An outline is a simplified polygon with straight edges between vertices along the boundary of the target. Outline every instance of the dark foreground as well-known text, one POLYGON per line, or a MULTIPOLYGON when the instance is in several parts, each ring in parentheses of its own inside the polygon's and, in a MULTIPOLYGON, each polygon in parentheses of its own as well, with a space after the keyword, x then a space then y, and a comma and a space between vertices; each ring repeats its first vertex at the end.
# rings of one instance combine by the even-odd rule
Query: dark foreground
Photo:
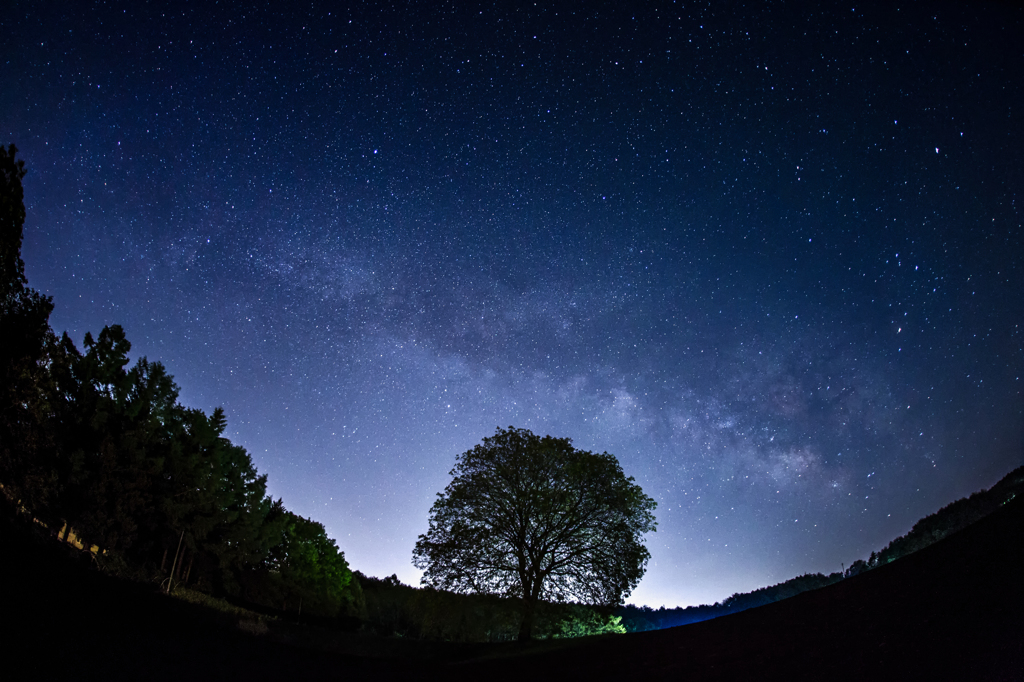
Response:
POLYGON ((234 679, 257 680, 310 679, 580 679, 766 680, 879 680, 902 679, 957 680, 1024 680, 1024 499, 1018 498, 978 523, 941 542, 891 564, 824 589, 750 611, 680 628, 629 635, 523 645, 450 645, 384 640, 352 634, 276 629, 262 636, 243 633, 231 617, 161 596, 148 587, 118 582, 71 562, 61 548, 38 546, 5 524, 0 576, 3 593, 3 675, 14 672, 18 678, 109 679, 234 679))

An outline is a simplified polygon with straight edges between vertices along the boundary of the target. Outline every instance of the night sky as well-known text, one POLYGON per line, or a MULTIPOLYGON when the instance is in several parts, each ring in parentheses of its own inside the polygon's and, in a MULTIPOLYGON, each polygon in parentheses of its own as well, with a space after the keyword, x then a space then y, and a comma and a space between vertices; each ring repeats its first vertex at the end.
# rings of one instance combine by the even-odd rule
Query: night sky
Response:
POLYGON ((1021 210, 1024 181, 1024 12, 1006 3, 851 3, 826 9, 803 3, 662 3, 658 10, 589 2, 532 5, 317 3, 122 3, 15 2, 4 7, 0 78, 0 143, 16 143, 27 166, 24 259, 30 285, 55 298, 51 326, 76 340, 109 324, 123 324, 136 356, 162 361, 179 384, 184 405, 227 410, 229 438, 245 447, 289 509, 323 522, 356 570, 419 584, 410 553, 457 456, 502 425, 573 439, 578 448, 610 452, 659 505, 647 575, 628 601, 658 607, 709 602, 808 572, 834 572, 907 531, 918 518, 993 482, 1024 461, 1024 251, 1021 210))

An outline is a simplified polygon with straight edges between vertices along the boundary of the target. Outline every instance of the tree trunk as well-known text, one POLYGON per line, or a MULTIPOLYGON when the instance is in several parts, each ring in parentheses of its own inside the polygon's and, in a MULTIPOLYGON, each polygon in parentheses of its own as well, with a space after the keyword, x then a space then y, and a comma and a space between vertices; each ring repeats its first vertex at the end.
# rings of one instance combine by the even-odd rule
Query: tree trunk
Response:
POLYGON ((194 551, 190 554, 190 558, 184 581, 185 584, 188 584, 189 578, 195 555, 194 551))
POLYGON ((524 598, 522 608, 522 616, 518 638, 519 641, 528 641, 532 640, 532 630, 534 623, 536 600, 531 598, 524 598))
POLYGON ((169 594, 171 590, 177 567, 178 559, 181 549, 181 544, 183 540, 184 529, 181 534, 175 556, 172 565, 170 574, 167 580, 167 586, 166 593, 169 594))
POLYGON ((159 570, 162 574, 165 569, 166 565, 166 561, 168 550, 165 546, 159 570))

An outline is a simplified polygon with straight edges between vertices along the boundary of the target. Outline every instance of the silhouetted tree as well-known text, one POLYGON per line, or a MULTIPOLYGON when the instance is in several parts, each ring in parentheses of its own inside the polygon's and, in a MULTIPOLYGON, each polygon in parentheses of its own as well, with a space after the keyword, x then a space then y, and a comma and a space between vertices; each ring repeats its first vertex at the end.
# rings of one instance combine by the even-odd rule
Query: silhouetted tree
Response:
POLYGON ((7 149, 0 145, 0 286, 4 287, 0 292, 6 297, 12 290, 22 288, 26 281, 24 274, 24 266, 20 252, 23 239, 23 224, 26 216, 22 183, 21 181, 25 174, 24 161, 16 160, 17 148, 12 144, 7 149))
POLYGON ((0 145, 0 481, 7 495, 28 508, 43 510, 52 502, 58 486, 54 467, 50 409, 46 399, 48 352, 55 342, 48 320, 53 307, 52 300, 25 286, 24 266, 20 253, 25 215, 22 181, 25 171, 23 162, 16 159, 17 150, 13 144, 6 148, 0 145))
POLYGON ((165 459, 173 445, 180 420, 176 385, 160 363, 150 363, 143 357, 130 370, 126 370, 130 345, 119 325, 102 329, 97 340, 87 333, 85 340, 86 354, 72 357, 71 385, 64 387, 71 399, 65 434, 64 452, 70 461, 65 508, 71 524, 82 537, 105 548, 123 550, 130 548, 142 532, 149 538, 159 523, 159 480, 165 459))
POLYGON ((653 511, 657 504, 624 474, 614 455, 576 450, 569 439, 537 436, 527 430, 508 427, 458 457, 452 481, 431 507, 428 533, 419 537, 414 550, 414 564, 425 571, 423 584, 457 592, 500 594, 520 599, 523 607, 519 639, 531 639, 536 607, 540 600, 559 601, 577 600, 586 604, 616 605, 637 586, 650 555, 641 538, 656 527, 653 511))

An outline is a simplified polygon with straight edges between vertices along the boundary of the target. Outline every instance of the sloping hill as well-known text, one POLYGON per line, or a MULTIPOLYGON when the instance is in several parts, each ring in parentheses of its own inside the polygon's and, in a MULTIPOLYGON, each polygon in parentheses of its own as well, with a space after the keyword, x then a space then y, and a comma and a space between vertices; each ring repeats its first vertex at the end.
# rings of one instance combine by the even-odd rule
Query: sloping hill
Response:
POLYGON ((536 679, 578 679, 585 674, 593 679, 698 680, 887 680, 891 679, 966 680, 1022 680, 1024 674, 1024 500, 1019 496, 984 519, 916 553, 834 585, 770 605, 705 622, 663 630, 580 642, 568 650, 515 657, 497 664, 477 661, 458 666, 465 678, 536 679))
POLYGON ((150 588, 120 582, 70 563, 60 547, 33 544, 7 526, 0 527, 0 539, 5 549, 0 571, 4 593, 3 616, 9 633, 4 640, 4 668, 37 678, 90 679, 403 679, 560 679, 811 680, 918 679, 941 680, 1024 680, 1024 499, 1019 496, 984 519, 912 555, 828 587, 759 608, 697 624, 638 634, 508 645, 449 645, 344 635, 288 638, 286 629, 267 637, 245 634, 230 617, 161 596, 150 588))
POLYGON ((410 669, 401 656, 390 660, 360 656, 346 656, 321 650, 292 646, 270 637, 250 635, 238 627, 238 618, 162 595, 152 586, 118 580, 90 569, 88 556, 52 542, 38 542, 23 526, 22 519, 13 520, 5 507, 0 515, 0 583, 3 594, 0 609, 5 634, 0 641, 0 676, 6 679, 131 680, 321 680, 400 675, 410 669))

